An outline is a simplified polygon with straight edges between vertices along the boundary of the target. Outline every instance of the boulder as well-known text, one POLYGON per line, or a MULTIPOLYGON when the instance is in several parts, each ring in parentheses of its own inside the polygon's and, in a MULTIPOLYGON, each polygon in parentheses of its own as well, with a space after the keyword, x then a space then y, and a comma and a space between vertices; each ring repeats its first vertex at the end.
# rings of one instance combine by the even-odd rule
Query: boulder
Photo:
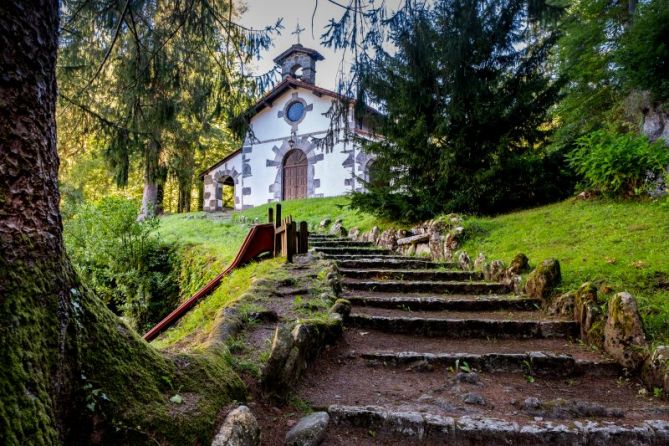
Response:
POLYGON ((426 257, 430 257, 431 255, 431 250, 429 244, 425 243, 419 243, 415 245, 415 255, 417 256, 426 257))
POLYGON ((360 230, 356 227, 352 227, 348 232, 348 234, 349 238, 353 240, 357 240, 361 238, 361 234, 360 230))
POLYGON ((659 345, 653 352, 647 360, 643 363, 641 374, 643 380, 647 387, 653 390, 656 389, 662 389, 662 393, 666 396, 669 392, 669 347, 667 346, 659 345))
POLYGON ((631 370, 637 369, 644 360, 647 343, 642 323, 638 313, 637 304, 633 296, 625 292, 620 292, 610 299, 608 306, 608 315, 604 329, 604 347, 607 352, 624 367, 631 370))
POLYGON ((230 412, 226 417, 219 431, 211 443, 212 446, 256 446, 260 445, 261 434, 260 427, 255 417, 247 406, 239 406, 230 412))
POLYGON ((458 256, 458 262, 461 269, 467 271, 471 271, 473 268, 473 263, 471 259, 465 251, 462 251, 458 256))
POLYGON ((334 225, 333 224, 329 232, 332 236, 333 235, 341 237, 345 237, 348 235, 348 231, 345 229, 341 221, 337 220, 334 225))
POLYGON ((508 269, 509 273, 518 275, 529 271, 530 269, 529 263, 529 259, 526 255, 522 253, 518 253, 512 260, 510 265, 508 269))
POLYGON ((346 299, 337 299, 332 307, 331 306, 330 312, 340 314, 344 319, 350 315, 352 308, 350 301, 346 299))
POLYGON ((384 248, 391 250, 395 250, 397 247, 397 231, 390 229, 382 232, 379 236, 377 244, 384 248))
POLYGON ((538 298, 548 298, 551 292, 561 281, 561 274, 559 260, 551 258, 543 261, 529 274, 525 287, 525 291, 528 296, 538 298))
POLYGON ((375 226, 370 230, 369 235, 368 241, 376 244, 378 241, 381 233, 380 229, 376 226, 375 226))
POLYGON ((482 273, 485 269, 486 265, 486 259, 485 255, 481 252, 474 261, 474 269, 477 271, 481 271, 482 273))
POLYGON ((324 229, 330 226, 331 222, 332 221, 328 218, 324 218, 320 223, 320 228, 324 229))
POLYGON ((595 344, 601 345, 602 341, 601 324, 603 316, 602 312, 597 302, 597 287, 590 282, 586 282, 580 286, 574 296, 574 309, 573 316, 574 320, 580 323, 580 332, 581 338, 595 344))
POLYGON ((561 295, 555 299, 551 304, 548 309, 548 314, 554 316, 567 316, 570 318, 574 318, 575 308, 575 292, 568 292, 561 295))
POLYGON ((493 260, 489 266, 489 278, 486 279, 488 280, 500 282, 505 278, 506 272, 505 265, 503 261, 499 260, 493 260))
POLYGON ((330 418, 327 412, 315 412, 302 418, 296 425, 292 427, 286 435, 285 442, 286 446, 317 446, 323 441, 330 418))

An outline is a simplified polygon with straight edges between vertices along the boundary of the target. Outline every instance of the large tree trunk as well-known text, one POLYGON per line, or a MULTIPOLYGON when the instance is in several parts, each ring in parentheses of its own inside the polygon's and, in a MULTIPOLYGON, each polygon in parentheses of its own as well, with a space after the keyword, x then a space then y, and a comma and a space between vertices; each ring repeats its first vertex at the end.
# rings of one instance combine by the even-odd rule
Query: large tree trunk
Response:
POLYGON ((0 396, 0 430, 9 444, 27 442, 30 437, 37 443, 57 443, 64 438, 63 426, 67 425, 71 403, 74 350, 68 339, 72 329, 72 309, 70 301, 73 275, 64 253, 57 184, 58 160, 56 149, 55 116, 56 81, 55 75, 58 23, 58 0, 13 1, 9 0, 0 4, 0 142, 1 146, 0 169, 0 340, 0 396))
POLYGON ((224 364, 199 357, 165 358, 139 338, 80 284, 64 251, 57 184, 58 160, 56 149, 55 114, 56 86, 55 70, 58 28, 58 0, 5 0, 0 3, 0 442, 4 445, 105 444, 202 444, 211 439, 214 419, 221 407, 233 398, 242 398, 240 382, 224 364), (201 403, 187 416, 174 417, 171 413, 169 398, 177 391, 194 393, 201 403))

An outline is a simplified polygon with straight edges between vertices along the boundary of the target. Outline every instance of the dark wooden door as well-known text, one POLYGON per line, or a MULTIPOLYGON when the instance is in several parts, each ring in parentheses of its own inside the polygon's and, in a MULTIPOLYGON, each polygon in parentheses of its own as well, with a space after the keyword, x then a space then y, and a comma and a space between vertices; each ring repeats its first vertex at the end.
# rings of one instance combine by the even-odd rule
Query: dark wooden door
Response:
POLYGON ((286 155, 283 165, 283 199, 287 200, 307 197, 307 159, 305 154, 300 150, 293 150, 286 155))

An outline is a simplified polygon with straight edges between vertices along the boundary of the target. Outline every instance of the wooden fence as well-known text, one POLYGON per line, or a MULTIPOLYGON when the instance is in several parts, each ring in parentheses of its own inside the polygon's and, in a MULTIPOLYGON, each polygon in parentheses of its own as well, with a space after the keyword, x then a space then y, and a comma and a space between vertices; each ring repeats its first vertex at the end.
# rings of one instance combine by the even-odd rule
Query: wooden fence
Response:
POLYGON ((302 254, 308 252, 308 239, 309 235, 307 221, 302 221, 298 223, 294 222, 291 215, 282 219, 281 210, 281 204, 276 204, 276 214, 274 208, 269 208, 268 213, 268 219, 269 223, 275 224, 275 233, 274 256, 280 256, 286 257, 287 262, 292 262, 294 254, 302 254))

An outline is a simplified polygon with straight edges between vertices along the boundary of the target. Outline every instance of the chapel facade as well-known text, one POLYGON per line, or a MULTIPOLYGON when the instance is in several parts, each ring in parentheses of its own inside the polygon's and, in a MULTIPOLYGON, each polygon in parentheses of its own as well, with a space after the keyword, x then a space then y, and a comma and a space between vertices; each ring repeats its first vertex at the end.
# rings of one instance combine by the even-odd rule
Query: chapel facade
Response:
POLYGON ((367 118, 355 116, 353 100, 316 85, 316 64, 324 57, 316 51, 296 44, 275 58, 274 62, 281 67, 282 81, 248 110, 248 131, 242 147, 221 160, 203 172, 201 177, 204 182, 204 197, 203 210, 211 212, 232 208, 240 210, 271 202, 303 198, 336 196, 363 190, 364 186, 360 179, 368 180, 373 159, 363 151, 353 135, 365 138, 372 134, 367 118), (334 100, 348 108, 347 123, 341 122, 334 127, 330 119, 334 100))

